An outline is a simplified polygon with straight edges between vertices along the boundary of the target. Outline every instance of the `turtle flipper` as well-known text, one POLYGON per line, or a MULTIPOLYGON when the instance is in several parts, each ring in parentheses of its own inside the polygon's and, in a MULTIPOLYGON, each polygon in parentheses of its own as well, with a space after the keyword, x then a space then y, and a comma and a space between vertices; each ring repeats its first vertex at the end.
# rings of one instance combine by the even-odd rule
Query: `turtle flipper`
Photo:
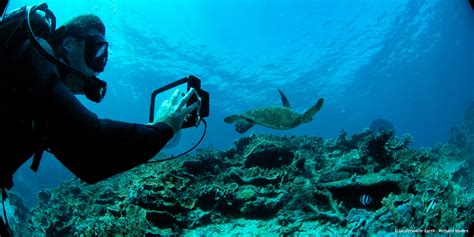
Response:
POLYGON ((254 123, 250 120, 245 118, 240 115, 232 115, 225 118, 224 117, 224 122, 229 123, 229 124, 232 123, 237 122, 235 125, 235 130, 240 133, 243 133, 250 129, 250 128, 254 126, 254 123))
POLYGON ((233 123, 238 121, 243 118, 241 117, 243 116, 238 115, 230 115, 232 116, 225 117, 224 120, 225 123, 230 123, 228 124, 233 123))
POLYGON ((303 122, 307 122, 311 121, 313 116, 320 110, 324 103, 324 99, 322 98, 320 98, 315 105, 314 105, 304 113, 302 118, 303 120, 303 122))
POLYGON ((281 97, 282 103, 284 107, 291 108, 289 101, 282 91, 279 88, 278 91, 281 97))
POLYGON ((254 126, 254 124, 250 123, 249 123, 246 121, 243 120, 238 122, 235 125, 235 130, 240 133, 243 133, 250 129, 250 128, 254 126))

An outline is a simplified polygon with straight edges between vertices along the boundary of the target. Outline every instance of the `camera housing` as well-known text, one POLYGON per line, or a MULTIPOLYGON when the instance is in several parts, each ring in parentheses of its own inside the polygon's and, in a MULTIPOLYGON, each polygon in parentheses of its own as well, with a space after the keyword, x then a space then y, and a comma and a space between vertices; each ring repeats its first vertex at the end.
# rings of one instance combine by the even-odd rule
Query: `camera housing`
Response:
POLYGON ((154 120, 155 108, 155 99, 157 95, 186 83, 188 92, 191 88, 194 88, 196 92, 187 102, 187 106, 191 105, 196 102, 199 102, 198 107, 187 116, 181 128, 195 127, 199 125, 201 118, 208 117, 210 112, 209 107, 209 93, 201 88, 201 80, 193 75, 190 75, 186 77, 171 83, 153 91, 151 97, 149 121, 151 124, 154 120))

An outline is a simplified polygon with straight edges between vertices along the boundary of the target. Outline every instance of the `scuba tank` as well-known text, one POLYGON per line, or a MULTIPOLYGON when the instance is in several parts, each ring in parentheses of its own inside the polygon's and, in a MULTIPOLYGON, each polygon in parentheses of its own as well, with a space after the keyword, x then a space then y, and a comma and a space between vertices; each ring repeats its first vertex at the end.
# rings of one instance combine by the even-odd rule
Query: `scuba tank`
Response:
MULTIPOLYGON (((14 48, 26 40, 29 36, 27 33, 27 28, 26 16, 28 13, 29 8, 26 6, 4 15, 0 24, 0 40, 2 49, 14 48)), ((30 17, 30 24, 34 34, 37 36, 49 41, 56 27, 56 19, 51 10, 49 10, 46 3, 43 3, 37 6, 37 10, 30 17)))
MULTIPOLYGON (((26 6, 6 14, 3 13, 9 1, 2 1, 2 5, 0 5, 0 55, 2 55, 0 62, 2 66, 1 72, 7 75, 10 67, 12 53, 31 36, 28 32, 28 30, 32 30, 35 35, 44 39, 49 40, 56 27, 56 20, 54 15, 48 8, 47 4, 43 3, 34 7, 35 11, 29 15, 32 8, 26 6)), ((0 201, 3 205, 3 218, 0 218, 0 236, 13 236, 9 225, 5 208, 6 190, 7 189, 11 188, 12 184, 11 176, 6 173, 1 172, 0 168, 0 189, 2 196, 0 201)), ((5 91, 3 87, 3 83, 0 79, 0 91, 2 100, 11 96, 12 96, 10 91, 5 91)), ((37 168, 42 152, 43 151, 35 153, 34 164, 33 168, 37 168)), ((0 166, 3 166, 1 158, 0 160, 0 166)))

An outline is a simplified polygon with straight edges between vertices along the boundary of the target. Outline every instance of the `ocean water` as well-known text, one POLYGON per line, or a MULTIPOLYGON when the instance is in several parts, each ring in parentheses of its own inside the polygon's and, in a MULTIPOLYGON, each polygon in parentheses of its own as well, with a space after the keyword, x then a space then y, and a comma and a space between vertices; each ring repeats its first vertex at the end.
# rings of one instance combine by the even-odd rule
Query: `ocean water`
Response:
MULTIPOLYGON (((398 135, 409 134, 414 136, 413 147, 431 146, 448 140, 452 128, 463 120, 467 107, 474 99, 474 11, 470 8, 467 0, 408 0, 404 1, 348 0, 140 0, 131 1, 116 0, 52 0, 47 2, 56 15, 59 25, 78 14, 91 13, 99 15, 107 27, 106 37, 110 43, 110 55, 106 70, 99 76, 108 83, 108 93, 103 103, 95 104, 81 98, 88 108, 104 118, 140 123, 147 123, 151 92, 157 88, 191 74, 201 78, 203 87, 211 96, 207 135, 200 146, 226 149, 232 146, 234 141, 253 132, 271 133, 281 135, 304 135, 336 138, 342 129, 351 134, 368 127, 373 119, 382 118, 392 121, 398 135), (286 131, 278 131, 256 126, 244 134, 238 134, 232 125, 223 123, 224 117, 260 106, 281 104, 277 88, 284 91, 294 109, 302 113, 323 96, 325 100, 324 106, 311 123, 286 131)), ((27 205, 34 205, 36 191, 53 186, 72 176, 52 155, 46 154, 37 173, 28 170, 29 162, 16 174, 14 190, 22 194, 27 205)), ((196 142, 204 128, 200 127, 184 130, 178 146, 162 151, 172 155, 185 150, 196 142)), ((25 5, 37 4, 41 1, 12 1, 9 10, 25 5)))

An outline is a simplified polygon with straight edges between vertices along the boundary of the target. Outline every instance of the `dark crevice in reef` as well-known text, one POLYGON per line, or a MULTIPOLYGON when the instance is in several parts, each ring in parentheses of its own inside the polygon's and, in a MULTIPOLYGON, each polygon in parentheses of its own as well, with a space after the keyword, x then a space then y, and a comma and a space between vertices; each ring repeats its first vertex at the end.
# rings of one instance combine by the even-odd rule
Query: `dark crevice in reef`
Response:
POLYGON ((389 193, 399 194, 400 190, 397 183, 388 181, 389 182, 381 182, 373 185, 367 186, 350 186, 338 188, 328 189, 333 195, 335 199, 343 202, 344 206, 348 209, 355 207, 362 208, 367 208, 371 210, 376 210, 382 207, 382 203, 381 202, 383 198, 388 197, 389 193), (370 195, 373 199, 370 204, 363 205, 360 201, 360 197, 363 195, 370 195))

